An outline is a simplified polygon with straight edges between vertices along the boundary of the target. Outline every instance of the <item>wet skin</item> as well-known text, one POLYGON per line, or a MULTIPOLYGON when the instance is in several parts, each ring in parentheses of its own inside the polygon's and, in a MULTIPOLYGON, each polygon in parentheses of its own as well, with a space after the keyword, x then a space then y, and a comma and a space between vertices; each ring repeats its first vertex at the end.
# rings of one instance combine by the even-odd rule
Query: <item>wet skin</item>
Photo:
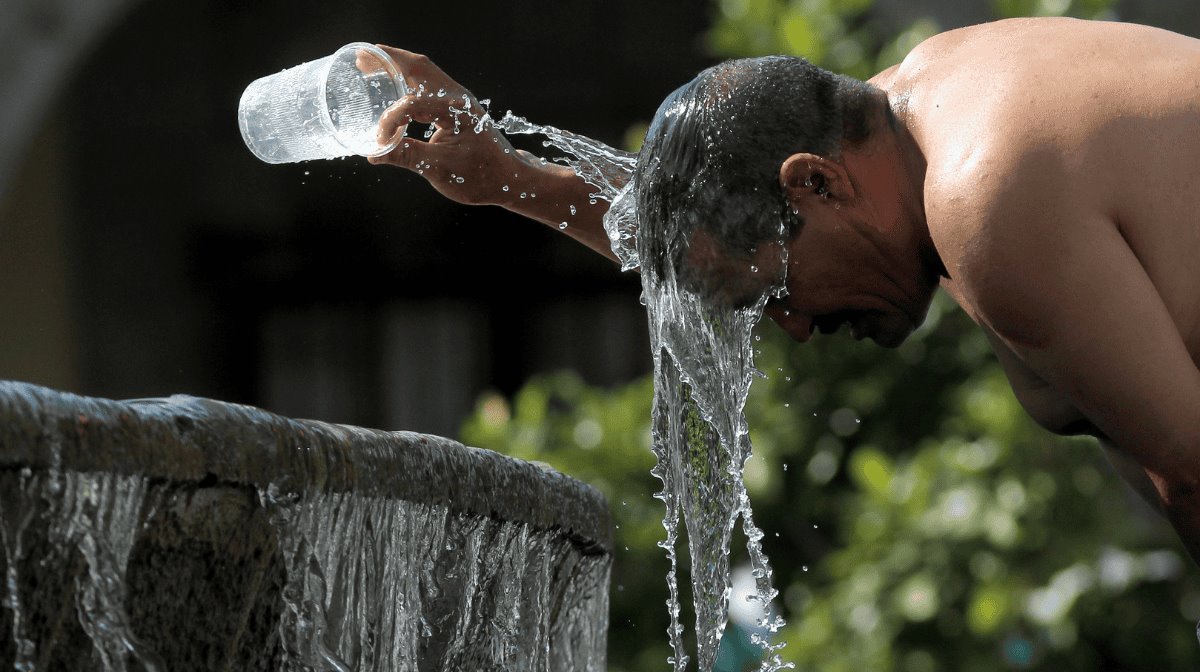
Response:
POLYGON ((497 205, 555 228, 567 220, 569 227, 561 231, 601 254, 615 260, 602 220, 608 204, 603 201, 592 202, 590 195, 595 189, 577 177, 569 167, 553 163, 543 164, 529 152, 515 150, 504 136, 491 123, 485 123, 481 133, 472 132, 478 118, 455 111, 465 109, 464 96, 472 102, 470 109, 477 112, 483 108, 471 93, 447 75, 426 56, 384 45, 378 45, 398 64, 412 92, 387 111, 379 124, 381 140, 404 132, 408 123, 429 124, 435 132, 426 140, 419 137, 405 137, 392 153, 368 160, 375 165, 391 165, 417 172, 441 194, 457 202, 475 205, 497 205), (520 192, 536 192, 537 199, 519 199, 520 192), (454 133, 456 117, 460 123, 460 132, 454 133), (460 183, 451 176, 462 176, 466 179, 460 183))
POLYGON ((928 233, 948 273, 941 284, 985 331, 1022 404, 1035 420, 1055 432, 1090 434, 1116 447, 1114 462, 1131 483, 1157 500, 1193 556, 1200 559, 1200 389, 1200 273, 1195 272, 1200 230, 1194 216, 1200 206, 1200 89, 1200 41, 1146 27, 1064 20, 1005 21, 943 34, 923 43, 898 67, 877 76, 927 165, 919 179, 928 233))
MULTIPOLYGON (((1057 19, 1022 19, 980 25, 934 36, 871 82, 885 93, 897 124, 878 123, 865 143, 830 157, 796 153, 780 167, 780 185, 806 224, 788 244, 787 295, 771 302, 766 312, 798 342, 848 323, 855 335, 895 347, 922 321, 934 291, 947 291, 984 330, 1026 411, 1051 432, 1090 434, 1109 446, 1121 474, 1161 507, 1194 557, 1200 558, 1200 277, 1200 223, 1200 41, 1142 26, 1057 19)), ((390 111, 384 132, 395 132, 410 119, 434 123, 438 130, 428 143, 411 138, 378 162, 413 169, 423 160, 424 177, 455 201, 498 204, 556 228, 569 204, 588 204, 589 187, 562 166, 543 166, 485 134, 448 135, 446 100, 409 97, 390 111), (536 203, 514 197, 517 183, 540 194, 536 203), (454 186, 448 173, 468 176, 468 189, 454 186)), ((470 95, 420 55, 389 49, 415 85, 470 95)), ((602 202, 575 215, 567 233, 608 257, 602 202)), ((740 261, 730 272, 750 270, 740 261)))

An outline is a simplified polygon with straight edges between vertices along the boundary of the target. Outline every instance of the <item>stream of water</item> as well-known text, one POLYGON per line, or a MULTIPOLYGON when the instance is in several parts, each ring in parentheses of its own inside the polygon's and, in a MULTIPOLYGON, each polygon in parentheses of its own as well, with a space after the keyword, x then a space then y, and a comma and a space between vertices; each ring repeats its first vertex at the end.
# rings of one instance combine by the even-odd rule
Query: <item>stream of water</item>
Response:
MULTIPOLYGON (((752 329, 761 317, 768 293, 743 308, 716 308, 679 282, 677 270, 668 265, 662 274, 642 269, 643 300, 648 313, 654 369, 653 448, 658 462, 653 472, 664 486, 656 496, 664 502, 666 539, 660 543, 669 560, 668 587, 669 637, 674 653, 670 661, 676 672, 687 670, 690 658, 684 647, 680 604, 678 547, 680 518, 686 530, 695 616, 696 664, 701 672, 713 669, 727 618, 731 584, 729 561, 731 537, 740 517, 757 589, 751 598, 762 608, 758 627, 773 636, 784 624, 782 617, 773 615, 769 606, 777 596, 768 560, 761 547, 762 532, 756 527, 743 477, 744 464, 752 452, 743 410, 752 381, 760 373, 753 367, 752 329)), ((603 225, 624 271, 641 268, 636 200, 631 181, 637 156, 553 127, 534 124, 509 112, 496 124, 504 133, 544 134, 547 144, 570 154, 564 161, 598 191, 592 196, 611 202, 603 225)), ((779 655, 784 643, 756 634, 753 639, 764 650, 761 672, 792 668, 779 655)))

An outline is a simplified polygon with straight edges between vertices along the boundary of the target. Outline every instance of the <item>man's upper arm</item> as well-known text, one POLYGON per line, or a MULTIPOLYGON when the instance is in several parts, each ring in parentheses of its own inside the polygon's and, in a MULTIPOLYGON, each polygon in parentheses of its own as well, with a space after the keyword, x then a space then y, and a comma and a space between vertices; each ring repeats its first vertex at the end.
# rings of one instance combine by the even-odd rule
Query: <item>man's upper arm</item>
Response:
POLYGON ((1200 477, 1200 376, 1160 295, 1116 225, 1110 218, 1086 210, 1081 199, 1072 199, 1068 189, 1052 194, 1052 183, 1040 199, 1036 187, 1012 195, 996 194, 976 205, 970 240, 947 265, 958 277, 982 319, 1027 366, 1063 394, 1104 434, 1142 465, 1171 484, 1192 486, 1200 477))

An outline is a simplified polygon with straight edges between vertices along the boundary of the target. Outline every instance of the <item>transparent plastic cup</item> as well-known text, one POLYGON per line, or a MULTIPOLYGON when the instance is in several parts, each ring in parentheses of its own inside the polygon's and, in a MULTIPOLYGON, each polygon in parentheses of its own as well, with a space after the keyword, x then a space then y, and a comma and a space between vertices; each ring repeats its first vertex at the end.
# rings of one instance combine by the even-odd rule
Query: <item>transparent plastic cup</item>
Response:
POLYGON ((274 164, 351 156, 380 156, 395 148, 398 138, 387 144, 379 144, 376 133, 380 118, 388 108, 406 94, 407 89, 400 70, 384 51, 369 43, 355 42, 340 48, 331 56, 299 65, 257 80, 248 86, 241 97, 238 114, 241 133, 248 148, 261 160, 274 164))

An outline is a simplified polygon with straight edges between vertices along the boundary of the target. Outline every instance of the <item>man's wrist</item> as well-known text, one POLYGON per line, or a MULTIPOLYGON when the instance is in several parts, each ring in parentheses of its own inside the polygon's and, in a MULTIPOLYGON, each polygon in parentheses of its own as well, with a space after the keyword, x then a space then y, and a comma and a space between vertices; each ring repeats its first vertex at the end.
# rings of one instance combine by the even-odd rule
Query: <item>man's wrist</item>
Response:
POLYGON ((539 204, 557 199, 557 192, 573 178, 578 179, 571 168, 555 163, 545 162, 534 155, 522 153, 516 164, 514 174, 511 181, 505 181, 496 204, 507 209, 531 216, 536 216, 539 204))

